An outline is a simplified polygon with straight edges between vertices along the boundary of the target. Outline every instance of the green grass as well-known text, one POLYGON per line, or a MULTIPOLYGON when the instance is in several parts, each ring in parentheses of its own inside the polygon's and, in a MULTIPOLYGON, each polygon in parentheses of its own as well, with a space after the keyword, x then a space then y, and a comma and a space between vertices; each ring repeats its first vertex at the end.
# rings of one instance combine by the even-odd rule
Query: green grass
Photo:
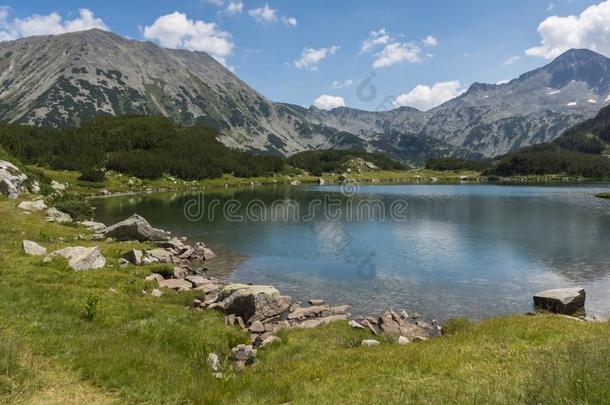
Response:
POLYGON ((29 403, 51 396, 58 403, 68 403, 81 397, 92 403, 316 403, 516 403, 606 403, 610 401, 609 375, 610 367, 610 325, 606 323, 583 323, 556 316, 519 316, 494 318, 478 323, 456 320, 445 326, 450 335, 430 342, 402 346, 387 344, 371 348, 361 348, 359 343, 367 334, 339 322, 314 330, 295 330, 282 333, 283 342, 261 350, 256 365, 238 374, 225 368, 225 379, 215 380, 206 367, 205 358, 213 351, 225 357, 234 345, 246 341, 248 337, 237 328, 225 326, 220 315, 211 311, 195 312, 185 309, 195 294, 168 293, 159 299, 143 295, 142 290, 151 290, 153 284, 142 280, 150 269, 131 266, 123 270, 116 265, 121 253, 140 244, 130 243, 101 243, 100 247, 108 262, 106 269, 88 272, 71 272, 61 260, 45 264, 41 258, 28 257, 21 252, 21 239, 33 239, 51 250, 67 244, 93 245, 73 238, 85 230, 74 227, 45 223, 41 214, 25 215, 15 208, 17 202, 0 200, 0 358, 0 402, 14 402, 17 398, 29 403), (92 320, 83 319, 83 310, 92 295, 99 299, 92 320))

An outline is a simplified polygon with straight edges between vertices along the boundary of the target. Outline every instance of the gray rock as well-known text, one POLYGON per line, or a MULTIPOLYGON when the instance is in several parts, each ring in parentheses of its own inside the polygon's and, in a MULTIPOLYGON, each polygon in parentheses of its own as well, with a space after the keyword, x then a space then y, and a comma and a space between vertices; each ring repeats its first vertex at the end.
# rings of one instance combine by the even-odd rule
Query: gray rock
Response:
POLYGON ((48 208, 47 207, 43 200, 38 200, 34 201, 24 201, 19 204, 18 207, 19 208, 26 211, 43 211, 48 208))
POLYGON ((221 289, 219 307, 223 310, 225 314, 234 314, 241 317, 245 322, 250 324, 257 320, 262 320, 283 314, 287 311, 291 303, 291 297, 281 296, 278 290, 271 286, 239 284, 230 284, 221 289))
POLYGON ((253 322, 249 328, 250 332, 255 333, 261 333, 265 332, 265 326, 259 321, 257 320, 253 322))
POLYGON ((177 250, 181 249, 184 245, 184 243, 180 240, 175 237, 165 241, 159 241, 157 244, 159 247, 167 249, 173 249, 177 250))
POLYGON ((283 340, 277 336, 271 335, 262 340, 260 347, 262 348, 271 344, 275 343, 279 343, 283 340))
POLYGON ((346 314, 338 314, 336 315, 330 315, 330 316, 308 319, 296 325, 297 328, 304 328, 308 329, 311 328, 315 328, 327 324, 331 322, 341 321, 345 321, 348 319, 346 314))
POLYGON ((21 192, 24 182, 28 179, 26 175, 21 172, 18 168, 8 161, 0 160, 0 193, 10 199, 14 199, 18 197, 21 192))
POLYGON ((410 340, 407 337, 403 336, 399 336, 398 340, 398 344, 401 345, 405 345, 410 344, 410 340))
POLYGON ((163 276, 159 275, 161 274, 154 273, 152 273, 146 277, 145 280, 150 281, 160 281, 164 280, 163 276))
POLYGON ((386 310, 380 317, 378 323, 380 329, 383 333, 394 336, 404 336, 411 339, 415 337, 429 337, 430 333, 428 330, 417 325, 409 322, 396 314, 391 310, 386 310))
POLYGON ((376 340, 372 339, 366 339, 361 342, 361 346, 367 347, 376 346, 380 344, 380 342, 376 340))
POLYGON ((164 293, 160 290, 155 288, 155 289, 152 290, 151 295, 153 297, 161 297, 164 293))
POLYGON ((299 308, 296 309, 288 315, 288 319, 292 319, 309 318, 321 316, 322 317, 341 314, 346 314, 347 310, 349 309, 349 305, 334 306, 322 305, 314 306, 299 308))
POLYGON ((91 248, 81 247, 69 247, 58 250, 50 254, 51 258, 60 256, 68 259, 68 263, 69 267, 76 271, 83 271, 102 268, 105 266, 106 262, 105 258, 101 254, 98 247, 96 246, 91 248))
POLYGON ((174 278, 179 279, 184 279, 188 274, 188 270, 182 267, 176 266, 173 271, 174 278))
POLYGON ((90 231, 97 233, 105 232, 106 228, 105 224, 99 222, 89 221, 82 221, 77 223, 83 226, 84 226, 90 231))
POLYGON ((314 306, 319 306, 324 304, 326 302, 322 299, 311 299, 307 302, 311 305, 314 306))
POLYGON ((256 360, 256 349, 254 349, 252 345, 247 345, 241 344, 232 349, 231 356, 232 361, 237 367, 241 367, 253 364, 256 360))
POLYGON ((166 288, 178 290, 187 290, 192 289, 192 285, 189 281, 182 279, 168 279, 166 280, 158 280, 159 289, 160 288, 166 288))
POLYGON ((53 180, 51 183, 51 188, 55 191, 61 192, 66 190, 67 186, 66 184, 57 182, 58 181, 53 180))
POLYGON ((171 253, 166 250, 161 248, 157 248, 157 249, 148 250, 144 252, 144 256, 150 258, 153 262, 158 263, 158 262, 165 263, 172 263, 172 257, 171 253))
POLYGON ((60 211, 53 207, 52 207, 45 211, 46 219, 49 222, 62 223, 71 223, 72 219, 70 215, 66 213, 60 211))
POLYGON ((104 234, 107 237, 113 237, 119 240, 129 240, 131 239, 141 241, 158 241, 167 239, 170 235, 168 232, 154 228, 142 217, 136 214, 124 220, 107 228, 104 234))
POLYGON ((220 370, 220 360, 219 356, 215 353, 210 353, 207 359, 207 363, 210 368, 213 372, 219 372, 220 370))
POLYGON ((142 265, 143 253, 141 250, 136 249, 132 249, 121 256, 129 262, 137 266, 138 266, 142 265))
POLYGON ((366 329, 365 326, 361 325, 361 324, 354 320, 350 320, 348 323, 349 326, 353 328, 360 329, 366 329))
POLYGON ((118 261, 119 266, 122 268, 124 268, 128 266, 130 262, 123 258, 120 258, 118 261))
POLYGON ((42 256, 46 255, 47 251, 47 249, 32 241, 26 240, 25 239, 22 243, 24 251, 27 255, 34 256, 42 256))
POLYGON ((208 261, 213 259, 217 256, 216 255, 211 249, 207 248, 203 248, 202 251, 202 256, 204 260, 208 261))
POLYGON ((582 288, 576 287, 578 288, 567 288, 548 290, 537 293, 533 297, 535 306, 542 309, 555 313, 569 315, 584 311, 586 296, 585 290, 582 288))

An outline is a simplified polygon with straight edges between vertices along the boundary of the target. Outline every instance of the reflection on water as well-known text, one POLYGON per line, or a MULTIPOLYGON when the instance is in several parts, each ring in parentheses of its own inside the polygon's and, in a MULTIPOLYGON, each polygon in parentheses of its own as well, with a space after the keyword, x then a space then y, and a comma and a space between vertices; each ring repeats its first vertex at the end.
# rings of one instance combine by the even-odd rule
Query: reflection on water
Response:
POLYGON ((589 313, 604 315, 610 312, 610 203, 592 196, 605 188, 600 186, 544 187, 481 185, 465 186, 375 186, 362 186, 356 195, 345 197, 336 186, 287 187, 229 190, 204 196, 206 202, 218 200, 218 204, 204 207, 209 212, 200 221, 192 222, 185 218, 182 206, 194 196, 177 194, 118 197, 96 201, 99 221, 111 223, 137 212, 155 225, 196 240, 203 240, 219 254, 211 270, 225 274, 230 271, 229 279, 275 285, 283 292, 302 300, 317 298, 353 305, 353 313, 366 314, 377 313, 386 307, 411 310, 442 319, 455 314, 477 318, 491 315, 526 311, 531 308, 531 296, 538 290, 563 286, 584 286, 588 292, 587 309, 589 313), (267 207, 279 199, 290 199, 296 201, 302 214, 310 212, 311 203, 327 197, 338 198, 343 209, 341 218, 332 222, 318 209, 309 221, 298 220, 280 221, 229 221, 223 218, 223 204, 230 200, 239 201, 243 207, 255 199, 267 207), (366 199, 380 200, 386 208, 399 199, 408 201, 407 220, 355 221, 351 204, 366 199))

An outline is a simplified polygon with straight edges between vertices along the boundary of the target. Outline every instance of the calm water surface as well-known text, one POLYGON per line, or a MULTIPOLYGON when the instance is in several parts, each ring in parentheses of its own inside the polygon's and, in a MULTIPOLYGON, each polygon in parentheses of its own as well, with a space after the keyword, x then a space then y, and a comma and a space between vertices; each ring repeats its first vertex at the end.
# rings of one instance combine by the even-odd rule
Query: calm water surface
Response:
POLYGON ((608 185, 551 187, 482 185, 372 185, 359 187, 357 194, 346 196, 338 186, 310 186, 243 189, 197 195, 172 194, 116 197, 96 200, 98 220, 110 224, 137 212, 154 225, 188 237, 192 241, 203 240, 219 254, 210 269, 232 280, 274 285, 281 291, 299 300, 322 298, 334 303, 351 304, 353 314, 375 314, 387 307, 420 312, 427 317, 445 318, 456 315, 480 318, 493 315, 530 311, 533 293, 542 289, 581 285, 587 289, 587 313, 603 315, 610 313, 610 201, 594 198, 593 193, 608 190, 608 185), (407 202, 406 218, 358 222, 354 207, 363 200, 380 201, 386 208, 398 200, 407 202), (276 200, 297 201, 300 218, 272 218, 270 205, 276 200), (322 208, 312 209, 312 201, 323 201, 338 200, 342 215, 339 219, 330 218, 322 208), (196 197, 204 211, 203 218, 193 221, 184 216, 184 205, 196 197), (232 217, 245 216, 247 203, 257 201, 248 211, 258 217, 237 221, 228 219, 222 214, 230 199, 232 217))

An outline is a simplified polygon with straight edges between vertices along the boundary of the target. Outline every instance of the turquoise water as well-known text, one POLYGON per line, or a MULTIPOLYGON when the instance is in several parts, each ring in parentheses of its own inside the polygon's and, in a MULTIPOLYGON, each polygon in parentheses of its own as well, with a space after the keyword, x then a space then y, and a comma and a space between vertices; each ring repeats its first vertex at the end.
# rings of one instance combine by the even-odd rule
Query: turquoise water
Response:
POLYGON ((606 185, 548 187, 481 185, 371 185, 344 189, 337 186, 302 186, 242 189, 194 195, 171 194, 115 197, 97 200, 97 219, 109 224, 135 213, 143 215, 154 225, 189 237, 192 241, 203 240, 220 255, 210 266, 210 272, 224 274, 231 280, 270 284, 298 300, 322 298, 334 303, 351 304, 353 314, 375 314, 388 307, 413 311, 441 319, 456 315, 481 318, 493 315, 530 311, 533 293, 543 289, 570 286, 584 286, 587 291, 587 313, 602 315, 610 314, 610 201, 595 198, 593 193, 608 190, 606 185), (392 204, 401 208, 400 215, 392 215, 392 204), (185 216, 185 204, 190 208, 185 216))

